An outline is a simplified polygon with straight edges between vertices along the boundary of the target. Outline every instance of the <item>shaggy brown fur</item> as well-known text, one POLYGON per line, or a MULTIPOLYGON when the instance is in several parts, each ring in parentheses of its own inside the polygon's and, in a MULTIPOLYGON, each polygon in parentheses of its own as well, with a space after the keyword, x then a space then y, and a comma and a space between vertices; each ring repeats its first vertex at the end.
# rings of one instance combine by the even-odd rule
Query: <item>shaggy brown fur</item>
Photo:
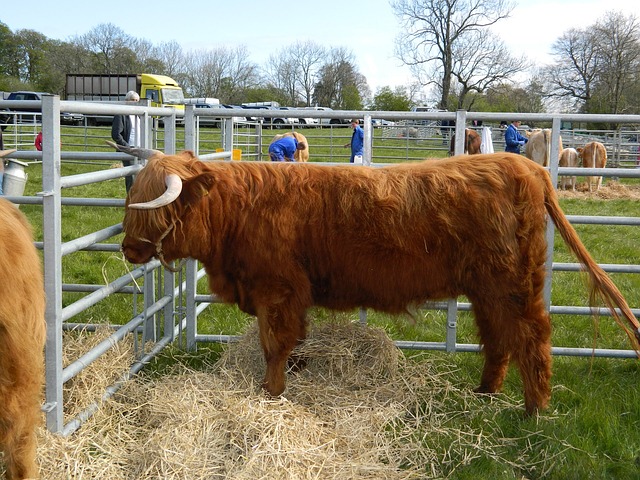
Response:
POLYGON ((123 251, 129 262, 144 263, 156 255, 155 242, 169 229, 162 246, 166 260, 193 257, 205 264, 211 291, 258 318, 267 367, 264 386, 271 395, 280 395, 285 389, 284 369, 288 356, 297 343, 305 339, 307 309, 314 305, 340 310, 362 307, 393 313, 405 312, 409 305, 466 295, 470 299, 486 357, 479 392, 497 392, 501 387, 510 361, 518 366, 523 379, 526 410, 530 413, 547 406, 550 396, 551 359, 550 350, 551 323, 543 301, 546 251, 546 215, 551 217, 565 241, 590 274, 593 295, 602 294, 608 307, 618 306, 635 329, 639 326, 623 297, 602 269, 591 258, 559 207, 556 193, 546 169, 516 154, 470 155, 376 168, 287 163, 203 163, 188 152, 170 156, 156 155, 139 174, 127 202, 145 202, 163 193, 165 175, 173 172, 183 179, 183 192, 174 203, 156 210, 125 210, 123 251))
MULTIPOLYGON (((464 153, 472 155, 481 153, 481 136, 475 130, 467 128, 465 131, 464 153)), ((455 153, 455 135, 452 135, 450 143, 449 156, 453 156, 455 153)))
POLYGON ((43 352, 46 330, 44 318, 45 300, 41 264, 34 245, 30 226, 15 205, 0 198, 0 450, 4 451, 7 479, 37 478, 38 474, 35 458, 36 452, 36 428, 40 421, 41 391, 44 380, 44 357, 43 352))
MULTIPOLYGON (((605 146, 602 143, 594 141, 586 144, 583 148, 577 148, 578 153, 582 161, 582 166, 585 168, 605 168, 607 160, 607 155, 605 146)), ((602 176, 587 176, 589 191, 590 192, 599 190, 602 183, 602 176)))

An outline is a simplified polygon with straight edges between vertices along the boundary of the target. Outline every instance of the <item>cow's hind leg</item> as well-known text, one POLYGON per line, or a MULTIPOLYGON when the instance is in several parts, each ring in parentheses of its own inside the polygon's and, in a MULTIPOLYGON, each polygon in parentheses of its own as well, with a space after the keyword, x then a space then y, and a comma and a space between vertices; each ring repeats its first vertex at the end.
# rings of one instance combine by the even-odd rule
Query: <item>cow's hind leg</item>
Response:
MULTIPOLYGON (((40 420, 40 378, 37 374, 33 379, 28 378, 16 379, 9 384, 0 386, 0 405, 2 405, 0 415, 0 450, 4 450, 4 457, 6 468, 6 476, 7 480, 33 478, 38 477, 38 470, 36 462, 36 428, 40 420)), ((0 364, 0 368, 7 367, 6 363, 0 364)), ((15 362, 20 368, 20 360, 15 362)), ((0 381, 8 379, 0 377, 0 381)))
POLYGON ((478 392, 492 393, 500 390, 510 361, 515 362, 519 368, 524 387, 525 407, 528 414, 532 414, 548 405, 550 394, 551 362, 550 343, 551 328, 549 316, 543 307, 541 299, 531 300, 526 296, 511 295, 497 298, 492 298, 473 301, 476 319, 485 358, 485 363, 478 392))
POLYGON ((285 390, 285 367, 290 354, 297 344, 305 338, 306 332, 305 310, 293 308, 284 304, 278 304, 274 306, 260 306, 257 310, 261 343, 264 351, 266 366, 266 372, 262 387, 272 396, 279 396, 285 390))

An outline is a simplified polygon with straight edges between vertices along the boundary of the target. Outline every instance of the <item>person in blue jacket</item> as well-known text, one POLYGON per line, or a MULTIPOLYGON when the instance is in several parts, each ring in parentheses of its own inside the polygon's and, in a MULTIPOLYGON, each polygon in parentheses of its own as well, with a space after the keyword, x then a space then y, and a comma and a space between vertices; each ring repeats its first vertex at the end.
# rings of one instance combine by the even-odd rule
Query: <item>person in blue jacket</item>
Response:
POLYGON ((519 133, 518 128, 521 122, 519 121, 513 121, 507 128, 505 132, 505 151, 512 153, 520 154, 520 147, 524 145, 528 142, 528 139, 519 133))
POLYGON ((295 161, 294 156, 296 150, 304 150, 306 146, 305 142, 300 142, 293 136, 284 136, 272 142, 269 146, 268 152, 271 160, 280 162, 287 161, 291 162, 295 161))
POLYGON ((350 163, 354 163, 354 156, 363 156, 364 137, 364 133, 363 129, 359 125, 359 120, 354 118, 351 122, 351 127, 353 131, 352 137, 350 142, 344 145, 345 148, 350 146, 351 150, 350 163))

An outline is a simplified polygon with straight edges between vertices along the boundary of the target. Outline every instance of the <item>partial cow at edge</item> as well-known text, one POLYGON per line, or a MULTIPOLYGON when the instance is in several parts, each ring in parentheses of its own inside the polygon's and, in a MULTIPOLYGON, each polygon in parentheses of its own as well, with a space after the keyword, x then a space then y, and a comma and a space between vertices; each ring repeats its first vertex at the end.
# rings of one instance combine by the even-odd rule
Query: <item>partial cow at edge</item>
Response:
POLYGON ((45 304, 43 278, 40 260, 33 243, 31 228, 23 214, 10 202, 0 198, 0 451, 4 452, 7 480, 32 479, 39 477, 36 461, 36 430, 41 420, 42 389, 44 382, 44 349, 46 330, 44 316, 45 304))
POLYGON ((500 391, 510 362, 517 364, 523 381, 526 412, 530 414, 547 407, 551 392, 551 322, 542 296, 546 273, 546 225, 548 216, 590 277, 591 298, 601 296, 614 317, 629 336, 635 350, 639 350, 640 326, 619 290, 592 258, 560 208, 556 192, 546 169, 518 155, 506 153, 469 155, 382 167, 342 166, 270 162, 202 162, 189 151, 174 155, 124 148, 120 150, 151 159, 138 175, 126 201, 122 252, 131 263, 142 264, 157 256, 163 263, 189 257, 199 260, 207 272, 210 290, 228 303, 237 303, 242 311, 257 316, 261 341, 267 365, 263 386, 274 397, 285 391, 285 365, 294 347, 306 338, 307 310, 314 305, 342 311, 363 307, 396 314, 429 301, 465 296, 471 301, 485 360, 478 391, 488 393, 500 391))
MULTIPOLYGON (((582 162, 582 168, 606 168, 607 155, 605 146, 599 142, 594 141, 588 143, 582 148, 577 148, 578 153, 582 162)), ((588 188, 589 192, 598 191, 602 183, 602 176, 588 176, 587 178, 588 188)))

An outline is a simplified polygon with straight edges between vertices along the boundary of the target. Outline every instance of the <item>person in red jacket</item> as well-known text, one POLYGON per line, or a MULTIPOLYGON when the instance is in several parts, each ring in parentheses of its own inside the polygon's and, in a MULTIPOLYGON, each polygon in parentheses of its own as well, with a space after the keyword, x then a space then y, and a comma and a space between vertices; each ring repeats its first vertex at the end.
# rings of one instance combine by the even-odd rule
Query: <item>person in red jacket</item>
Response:
POLYGON ((35 147, 38 151, 42 151, 42 144, 43 134, 41 130, 37 135, 34 143, 35 147))

